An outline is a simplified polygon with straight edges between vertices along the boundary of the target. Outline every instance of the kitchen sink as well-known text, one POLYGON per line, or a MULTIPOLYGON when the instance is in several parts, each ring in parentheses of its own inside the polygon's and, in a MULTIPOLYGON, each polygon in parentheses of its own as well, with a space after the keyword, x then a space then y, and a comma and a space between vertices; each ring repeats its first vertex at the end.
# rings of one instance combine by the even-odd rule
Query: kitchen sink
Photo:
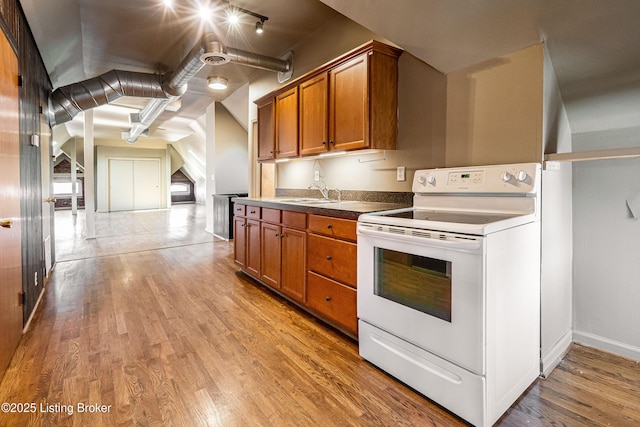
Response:
POLYGON ((315 205, 315 204, 338 203, 338 200, 313 198, 278 198, 273 201, 288 203, 303 204, 315 205))

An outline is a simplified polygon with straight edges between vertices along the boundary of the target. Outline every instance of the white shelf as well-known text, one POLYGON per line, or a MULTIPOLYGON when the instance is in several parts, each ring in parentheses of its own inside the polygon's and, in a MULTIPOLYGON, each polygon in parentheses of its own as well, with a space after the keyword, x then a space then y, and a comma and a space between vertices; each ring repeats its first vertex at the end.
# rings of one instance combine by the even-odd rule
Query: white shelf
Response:
POLYGON ((548 154, 544 156, 545 162, 569 162, 588 161, 599 160, 616 159, 640 157, 640 147, 632 147, 630 148, 608 149, 602 150, 580 151, 576 152, 562 153, 548 154))

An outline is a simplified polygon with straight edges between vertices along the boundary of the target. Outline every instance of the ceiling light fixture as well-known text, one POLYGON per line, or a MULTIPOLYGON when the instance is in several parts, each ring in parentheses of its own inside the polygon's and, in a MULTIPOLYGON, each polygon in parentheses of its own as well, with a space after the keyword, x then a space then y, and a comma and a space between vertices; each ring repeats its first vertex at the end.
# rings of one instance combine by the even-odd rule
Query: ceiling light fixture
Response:
POLYGON ((263 29, 263 21, 261 20, 262 21, 257 21, 255 25, 257 35, 258 34, 262 34, 264 30, 263 29))
POLYGON ((227 89, 228 79, 225 78, 220 76, 211 76, 207 78, 208 86, 208 87, 214 90, 223 90, 227 89))
POLYGON ((164 5, 168 8, 172 9, 173 7, 173 0, 163 0, 164 5))

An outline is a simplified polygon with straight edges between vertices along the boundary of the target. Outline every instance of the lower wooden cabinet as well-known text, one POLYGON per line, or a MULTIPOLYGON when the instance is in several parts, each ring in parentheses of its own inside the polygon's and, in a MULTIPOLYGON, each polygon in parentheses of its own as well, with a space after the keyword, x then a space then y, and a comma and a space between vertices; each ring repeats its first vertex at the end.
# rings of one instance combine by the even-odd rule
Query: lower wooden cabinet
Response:
POLYGON ((357 335, 357 294, 355 289, 325 277, 312 272, 308 272, 307 281, 307 302, 308 306, 322 315, 335 322, 354 335, 357 335))
POLYGON ((306 256, 307 236, 306 232, 289 228, 283 228, 282 233, 282 243, 281 252, 283 261, 281 271, 281 291, 297 301, 301 302, 305 302, 306 278, 306 256))
POLYGON ((248 274, 354 338, 357 337, 356 259, 355 226, 356 221, 291 211, 246 205, 238 205, 234 220, 235 262, 248 274))
POLYGON ((246 239, 246 247, 245 266, 246 270, 254 275, 259 277, 261 269, 261 239, 260 222, 257 220, 247 219, 245 227, 246 239))

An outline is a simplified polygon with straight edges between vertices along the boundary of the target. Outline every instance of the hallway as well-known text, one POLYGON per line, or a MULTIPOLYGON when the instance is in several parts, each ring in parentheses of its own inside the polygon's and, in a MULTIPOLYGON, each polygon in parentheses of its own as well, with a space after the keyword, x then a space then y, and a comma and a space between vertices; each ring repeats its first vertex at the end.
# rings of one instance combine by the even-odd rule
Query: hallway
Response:
MULTIPOLYGON (((113 426, 117 425, 168 426, 459 426, 465 423, 358 357, 358 345, 237 272, 233 259, 233 245, 204 233, 204 207, 180 204, 169 211, 137 212, 97 215, 98 239, 84 242, 81 229, 82 216, 60 215, 57 231, 60 257, 29 331, 24 335, 0 387, 0 402, 11 403, 16 411, 0 411, 0 426, 113 426)), ((640 376, 636 363, 576 345, 547 380, 538 379, 498 423, 502 426, 591 425, 637 425, 640 376)))

